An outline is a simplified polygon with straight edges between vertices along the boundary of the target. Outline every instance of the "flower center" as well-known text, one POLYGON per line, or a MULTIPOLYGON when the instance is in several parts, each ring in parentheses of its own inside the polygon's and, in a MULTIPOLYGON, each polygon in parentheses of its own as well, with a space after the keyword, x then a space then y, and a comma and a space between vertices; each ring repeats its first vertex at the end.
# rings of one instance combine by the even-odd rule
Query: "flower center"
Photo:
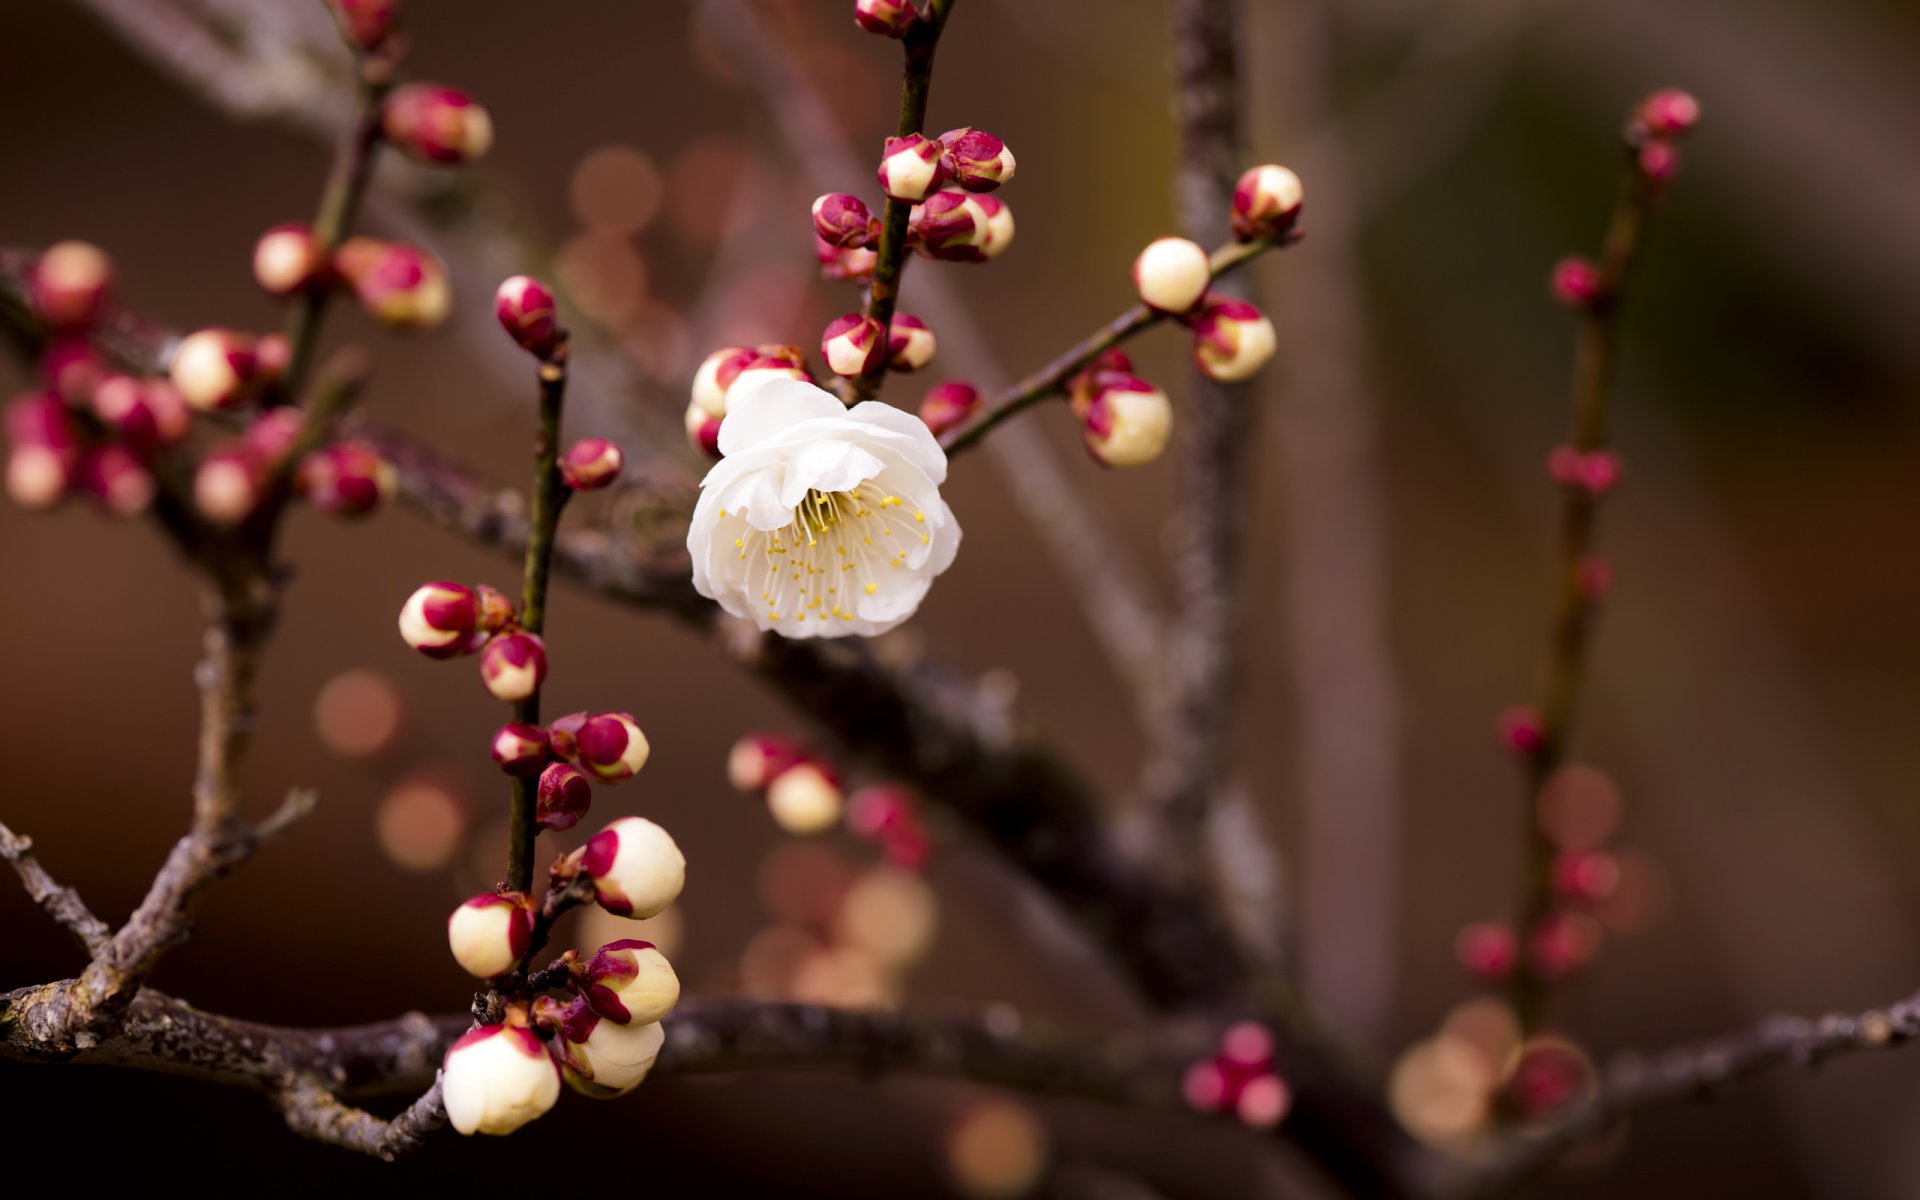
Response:
POLYGON ((829 492, 812 489, 794 509, 792 522, 773 532, 746 530, 736 542, 740 560, 758 557, 749 574, 749 595, 757 593, 769 621, 854 620, 857 595, 875 596, 892 583, 892 570, 906 566, 913 539, 924 545, 929 541, 923 510, 906 510, 902 499, 868 480, 851 489, 829 492))

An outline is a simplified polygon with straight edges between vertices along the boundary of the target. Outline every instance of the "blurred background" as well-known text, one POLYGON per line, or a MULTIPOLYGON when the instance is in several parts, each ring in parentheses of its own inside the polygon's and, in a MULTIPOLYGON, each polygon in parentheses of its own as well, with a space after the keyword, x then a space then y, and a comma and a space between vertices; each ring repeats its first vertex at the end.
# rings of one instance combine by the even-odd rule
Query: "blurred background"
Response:
MULTIPOLYGON (((1454 960, 1459 928, 1502 913, 1512 892, 1519 783, 1490 735, 1495 712, 1532 694, 1544 647, 1553 497, 1541 464, 1562 433, 1573 326, 1545 289, 1557 258, 1595 249, 1615 188, 1615 130, 1635 97, 1666 83, 1694 90, 1706 114, 1631 290, 1616 429, 1627 481, 1603 523, 1616 578, 1575 750, 1622 799, 1622 887, 1594 973, 1564 993, 1564 1028, 1595 1055, 1718 1033, 1772 1012, 1864 1008, 1910 993, 1920 975, 1920 673, 1916 389, 1920 385, 1919 10, 1903 0, 1254 0, 1244 30, 1253 161, 1287 162, 1306 180, 1306 243, 1256 266, 1257 286, 1281 330, 1281 357, 1266 375, 1245 646, 1240 809, 1275 845, 1245 901, 1365 1069, 1385 1079, 1475 991, 1454 960)), ((598 326, 569 428, 681 451, 677 418, 694 365, 726 342, 816 342, 852 290, 815 279, 806 214, 815 186, 788 139, 730 5, 415 1, 410 73, 467 89, 491 110, 499 138, 477 177, 433 193, 396 168, 364 225, 447 253, 462 311, 438 334, 396 341, 341 304, 329 335, 376 351, 369 409, 518 485, 531 433, 532 381, 484 305, 512 261, 475 259, 473 229, 512 230, 598 326)), ((286 548, 298 571, 268 663, 249 789, 262 812, 292 785, 318 789, 319 814, 221 887, 156 984, 207 1008, 287 1024, 334 1024, 464 1006, 471 989, 440 940, 446 911, 499 875, 506 790, 483 750, 500 713, 462 664, 427 663, 393 635, 397 607, 423 578, 511 582, 515 569, 394 509, 354 526, 299 512, 286 548)), ((1130 1195, 1110 1170, 1211 1179, 1202 1196, 1314 1194, 1307 1179, 1231 1152, 1232 1138, 1117 1119, 1091 1106, 1014 1104, 960 1085, 822 1075, 659 1081, 617 1105, 575 1103, 503 1144, 441 1140, 397 1168, 292 1141, 257 1099, 155 1077, 4 1068, 0 1096, 12 1143, 64 1158, 112 1141, 129 1167, 214 1142, 222 1164, 296 1169, 313 1188, 491 1180, 612 1149, 640 1154, 670 1195, 1130 1195)), ((1125 1029, 1143 1016, 980 851, 939 828, 923 891, 844 834, 796 845, 724 778, 728 746, 747 729, 808 729, 685 629, 561 587, 552 610, 550 706, 634 711, 655 749, 641 779, 597 796, 594 820, 640 811, 673 829, 693 866, 665 939, 688 987, 856 1003, 1002 1002, 1040 1021, 1125 1029), (847 934, 859 886, 881 891, 881 945, 847 934)), ((310 214, 329 156, 302 128, 342 102, 319 5, 197 0, 258 70, 222 72, 229 102, 291 105, 292 117, 241 123, 195 94, 81 4, 2 4, 0 242, 28 247, 79 236, 114 254, 129 307, 174 326, 278 327, 247 266, 259 231, 310 214)), ((931 381, 1022 374, 1127 305, 1132 254, 1174 226, 1166 5, 1152 0, 966 0, 942 43, 929 123, 990 129, 1019 154, 1017 245, 991 267, 914 263, 904 308, 939 274, 968 306, 991 362, 954 353, 887 393, 910 406, 931 381)), ((34 837, 49 869, 116 921, 132 907, 188 814, 198 619, 193 583, 148 529, 71 505, 48 517, 0 507, 0 717, 18 743, 0 818, 34 837)), ((964 553, 905 635, 987 679, 1126 807, 1143 743, 1114 670, 1021 489, 1063 477, 1149 588, 1161 594, 1176 465, 1105 474, 1086 461, 1067 412, 1045 407, 1015 447, 961 462, 947 496, 968 531, 964 553)), ((1649 1115, 1565 1182, 1571 1196, 1903 1197, 1920 1193, 1920 1060, 1894 1053, 1778 1077, 1719 1102, 1649 1115)), ((897 49, 854 28, 845 0, 748 4, 745 15, 818 89, 861 166, 838 186, 861 194, 896 105, 897 49)), ((72 973, 76 954, 12 885, 0 880, 0 989, 72 973)), ((1186 339, 1163 329, 1138 342, 1141 371, 1179 393, 1186 339)), ((1410 1123, 1444 1137, 1456 1115, 1407 1104, 1410 1123)), ((617 522, 620 510, 583 505, 570 522, 617 522)))

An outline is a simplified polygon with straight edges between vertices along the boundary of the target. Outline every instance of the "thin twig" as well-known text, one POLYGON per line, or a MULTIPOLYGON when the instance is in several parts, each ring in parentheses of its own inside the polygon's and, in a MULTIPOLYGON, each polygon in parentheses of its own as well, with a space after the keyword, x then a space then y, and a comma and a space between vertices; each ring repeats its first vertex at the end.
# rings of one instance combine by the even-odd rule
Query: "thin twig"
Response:
POLYGON ((289 1128, 299 1135, 391 1162, 422 1147, 427 1137, 445 1127, 447 1120, 439 1078, 407 1108, 391 1119, 383 1119, 340 1101, 321 1080, 304 1075, 296 1077, 274 1098, 289 1128))
POLYGON ((0 823, 0 858, 8 862, 19 877, 29 897, 55 921, 70 932, 89 954, 97 952, 111 935, 111 929, 95 916, 75 890, 57 883, 40 864, 33 853, 31 839, 15 833, 0 823))

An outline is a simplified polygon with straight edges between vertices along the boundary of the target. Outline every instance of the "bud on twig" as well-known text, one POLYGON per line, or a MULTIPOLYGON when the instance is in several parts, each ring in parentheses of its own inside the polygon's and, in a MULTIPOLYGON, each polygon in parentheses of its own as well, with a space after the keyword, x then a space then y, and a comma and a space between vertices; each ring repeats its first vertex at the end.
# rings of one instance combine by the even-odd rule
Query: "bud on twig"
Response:
POLYGON ((908 373, 924 368, 934 359, 937 349, 937 341, 931 328, 921 319, 910 314, 896 312, 891 319, 887 361, 891 370, 908 373))
POLYGON ((384 43, 392 33, 397 23, 401 0, 329 0, 346 40, 358 50, 372 50, 384 43))
POLYGON ((81 469, 81 483, 100 503, 104 509, 116 516, 127 517, 139 515, 151 505, 156 493, 156 483, 152 472, 125 447, 111 444, 97 447, 87 454, 81 469))
POLYGON ((1205 295, 1212 278, 1211 264, 1206 251, 1196 243, 1180 237, 1165 237, 1150 243, 1135 260, 1132 271, 1134 283, 1142 301, 1157 311, 1177 316, 1190 311, 1205 295))
POLYGON ((832 776, 821 765, 811 762, 799 762, 776 775, 768 786, 766 797, 769 811, 778 825, 787 833, 798 836, 809 836, 823 832, 837 824, 845 807, 842 793, 832 776))
POLYGON ((874 245, 878 240, 880 232, 879 222, 865 203, 854 196, 842 193, 828 193, 816 198, 812 206, 812 219, 817 238, 837 249, 860 249, 874 245))
POLYGON ((1513 705, 1502 711, 1496 719, 1496 728, 1501 745, 1516 758, 1527 759, 1538 755, 1545 747, 1544 727, 1539 712, 1530 705, 1513 705))
POLYGON ((497 699, 511 703, 522 702, 538 692, 546 676, 547 662, 543 640, 537 635, 523 631, 495 635, 483 648, 480 658, 480 673, 487 690, 497 699))
POLYGON ((215 525, 230 526, 238 524, 253 512, 261 497, 262 473, 258 459, 245 444, 234 443, 215 448, 203 456, 195 471, 193 493, 196 508, 215 525))
POLYGON ((576 491, 594 490, 607 487, 617 480, 624 466, 624 456, 617 445, 604 438, 589 438, 576 442, 560 456, 558 467, 567 486, 576 491))
POLYGON ((855 21, 862 29, 877 35, 899 38, 904 36, 918 16, 913 0, 855 0, 855 21))
POLYGON ((112 374, 110 368, 82 334, 69 333, 54 336, 42 351, 38 365, 45 384, 69 402, 86 403, 101 382, 112 374))
POLYGON ((474 588, 478 630, 489 635, 496 633, 516 621, 518 614, 515 604, 503 593, 489 585, 481 584, 474 588))
POLYGON ((591 715, 585 712, 576 712, 551 721, 548 726, 551 749, 556 757, 570 762, 575 760, 578 752, 577 735, 591 715))
POLYGON ((247 334, 223 329, 204 329, 188 335, 175 348, 169 370, 171 383, 182 399, 193 409, 206 412, 234 407, 251 397, 261 381, 256 339, 247 334))
POLYGON ((1640 125, 1653 135, 1660 137, 1674 137, 1687 133, 1698 123, 1701 113, 1699 102, 1691 93, 1677 88, 1664 88, 1654 92, 1642 100, 1635 115, 1640 125))
POLYGON ((980 406, 980 394, 972 385, 958 381, 951 381, 932 388, 922 400, 918 410, 920 417, 937 438, 966 421, 980 406))
POLYGON ((563 1071, 570 1087, 593 1098, 611 1098, 629 1092, 641 1083, 652 1067, 664 1042, 664 1032, 659 1023, 623 1024, 602 1018, 578 1001, 561 1026, 564 1051, 563 1071))
POLYGON ((912 203, 923 201, 941 183, 943 174, 941 145, 916 133, 901 137, 887 137, 882 159, 876 173, 879 184, 890 200, 912 203))
POLYGON ((1518 960, 1517 943, 1512 929, 1506 924, 1493 921, 1479 921, 1463 927, 1455 940, 1455 954, 1462 967, 1478 978, 1491 982, 1503 980, 1511 974, 1518 960))
POLYGON ((560 833, 575 826, 591 806, 591 786, 585 774, 568 763, 551 763, 541 772, 536 791, 537 821, 542 828, 560 833))
POLYGON ((94 414, 116 439, 137 455, 148 458, 161 447, 176 444, 191 431, 191 413, 177 392, 165 381, 138 379, 124 374, 105 378, 91 393, 90 406, 94 414))
POLYGON ((539 1037, 523 1025, 510 1023, 474 1029, 457 1040, 449 1051, 443 1064, 442 1093, 449 1121, 461 1134, 507 1135, 550 1110, 557 1101, 560 1088, 560 1069, 539 1037))
POLYGON ((669 961, 651 942, 627 938, 602 945, 587 962, 574 964, 571 980, 589 1007, 600 1017, 623 1024, 650 1024, 668 1015, 677 1003, 682 987, 669 961))
POLYGON ((1276 164, 1265 164, 1250 169, 1242 174, 1236 184, 1232 197, 1231 222, 1236 237, 1242 241, 1284 234, 1297 223, 1303 204, 1303 187, 1295 172, 1276 164))
POLYGON ((1194 338, 1194 361, 1203 373, 1218 381, 1235 382, 1249 378, 1271 358, 1276 348, 1276 335, 1270 320, 1251 303, 1218 295, 1209 295, 1189 322, 1194 338))
POLYGON ((1171 405, 1164 392, 1136 376, 1117 372, 1103 372, 1096 377, 1091 395, 1084 400, 1076 396, 1073 407, 1081 419, 1084 443, 1095 460, 1108 467, 1138 467, 1154 460, 1164 451, 1171 433, 1173 418, 1171 405))
POLYGON ((543 360, 548 359, 563 339, 557 316, 557 304, 552 291, 542 282, 526 275, 516 275, 502 282, 495 294, 495 317, 512 339, 527 352, 543 360))
POLYGON ((486 111, 463 92, 443 85, 425 82, 402 85, 389 94, 382 109, 383 128, 387 138, 408 155, 422 162, 449 165, 471 162, 483 156, 493 143, 493 126, 486 111))
POLYGON ((830 322, 823 333, 821 347, 823 357, 831 372, 846 377, 859 377, 881 362, 887 348, 885 331, 878 321, 861 313, 846 314, 830 322))
POLYGON ((1592 306, 1601 294, 1601 280, 1599 270, 1590 260, 1577 256, 1569 256, 1556 263, 1551 276, 1551 290, 1556 301, 1570 308, 1583 309, 1592 306))
POLYGON ((512 970, 527 954, 535 919, 528 899, 522 892, 484 893, 469 900, 453 911, 448 920, 448 939, 453 958, 468 973, 483 979, 495 978, 512 970))
POLYGON ((612 913, 641 919, 655 916, 673 902, 685 884, 685 856, 663 828, 646 818, 628 817, 617 820, 595 835, 587 845, 582 867, 593 883, 599 904, 612 913))
POLYGON ((863 248, 838 248, 816 236, 815 241, 816 259, 820 265, 822 278, 838 281, 863 282, 871 278, 878 259, 876 250, 863 248))
POLYGON ((81 329, 91 326, 103 315, 110 303, 114 277, 113 262, 103 250, 86 242, 65 240, 48 248, 33 265, 27 283, 29 302, 41 321, 55 329, 81 329))
POLYGON ((30 510, 44 510, 56 504, 76 481, 83 457, 79 431, 66 405, 54 394, 38 393, 15 398, 6 409, 5 425, 9 448, 6 479, 7 494, 15 503, 30 510))
POLYGON ((955 185, 969 192, 989 192, 1013 178, 1017 167, 1014 155, 1001 139, 989 133, 969 128, 950 130, 939 138, 944 173, 955 185))
POLYGON ((444 321, 451 306, 451 293, 444 265, 432 254, 413 246, 359 237, 347 240, 335 254, 335 267, 352 287, 361 306, 371 316, 393 330, 407 332, 434 328, 444 321))
POLYGON ((433 659, 447 658, 470 653, 481 646, 477 624, 479 616, 475 592, 459 584, 441 581, 423 585, 410 595, 400 613, 398 623, 402 638, 409 646, 433 659))
POLYGON ((357 442, 338 442, 307 456, 301 463, 298 482, 302 494, 318 508, 335 516, 356 517, 371 513, 393 494, 397 485, 395 468, 371 445, 357 442))
POLYGON ((617 782, 631 777, 643 767, 650 753, 648 741, 629 713, 602 713, 587 718, 573 736, 574 758, 579 766, 604 782, 617 782))
POLYGON ((506 774, 527 778, 541 773, 550 758, 549 735, 539 726, 520 723, 510 723, 500 728, 493 737, 490 748, 492 758, 506 774))
POLYGON ((289 223, 276 226, 264 233, 256 243, 252 261, 255 280, 270 296, 283 297, 317 286, 326 280, 329 265, 325 251, 309 226, 289 223))
POLYGON ((773 733, 756 733, 746 735, 737 740, 730 751, 727 764, 727 776, 733 787, 744 792, 762 792, 768 787, 776 776, 806 757, 800 745, 792 739, 773 733))

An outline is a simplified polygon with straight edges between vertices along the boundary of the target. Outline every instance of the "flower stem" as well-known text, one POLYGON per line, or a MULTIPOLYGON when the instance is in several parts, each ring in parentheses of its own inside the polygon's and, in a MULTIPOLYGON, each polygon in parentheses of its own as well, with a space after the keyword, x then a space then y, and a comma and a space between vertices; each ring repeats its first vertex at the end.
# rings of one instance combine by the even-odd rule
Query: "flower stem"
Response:
MULTIPOLYGON (((1168 315, 1140 303, 1133 306, 1042 367, 1016 383, 965 422, 949 431, 940 441, 950 457, 979 443, 993 427, 1044 399, 1061 393, 1070 378, 1104 352, 1126 341, 1142 331, 1167 319, 1168 315)), ((1303 235, 1292 231, 1280 237, 1228 243, 1214 251, 1210 257, 1213 279, 1230 273, 1269 249, 1295 244, 1303 235)))

